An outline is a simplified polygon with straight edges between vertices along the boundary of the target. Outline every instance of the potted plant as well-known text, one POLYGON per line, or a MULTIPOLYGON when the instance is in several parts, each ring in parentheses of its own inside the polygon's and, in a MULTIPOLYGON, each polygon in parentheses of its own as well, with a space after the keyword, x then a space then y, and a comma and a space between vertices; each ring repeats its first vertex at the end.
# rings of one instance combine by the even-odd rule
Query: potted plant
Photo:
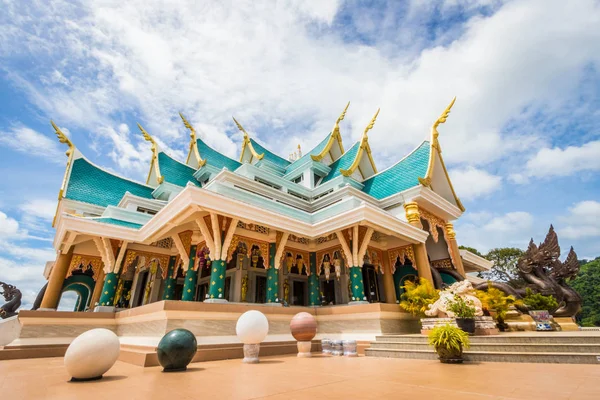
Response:
POLYGON ((476 294, 479 299, 482 303, 483 310, 493 311, 492 315, 496 322, 497 327, 501 331, 505 331, 508 329, 508 325, 504 322, 509 308, 522 302, 511 295, 506 295, 506 293, 493 287, 489 281, 487 291, 478 290, 476 294))
POLYGON ((404 286, 404 292, 401 297, 400 307, 411 314, 416 317, 424 317, 429 305, 435 303, 439 298, 439 293, 427 279, 420 278, 418 283, 407 280, 404 286))
POLYGON ((462 355, 463 349, 468 349, 470 344, 468 334, 461 329, 451 325, 448 324, 444 325, 439 325, 430 331, 428 339, 429 345, 433 346, 439 358, 440 362, 445 363, 462 363, 463 359, 462 355))
POLYGON ((553 296, 546 296, 539 293, 534 293, 531 289, 527 288, 526 291, 526 295, 523 299, 523 303, 529 308, 529 315, 533 318, 536 323, 536 330, 545 331, 553 330, 551 318, 551 311, 558 309, 558 304, 556 300, 553 296))
POLYGON ((475 334, 475 319, 474 319, 476 310, 470 302, 459 296, 455 295, 453 300, 448 302, 447 306, 448 310, 455 314, 456 322, 459 328, 465 332, 471 334, 475 334))

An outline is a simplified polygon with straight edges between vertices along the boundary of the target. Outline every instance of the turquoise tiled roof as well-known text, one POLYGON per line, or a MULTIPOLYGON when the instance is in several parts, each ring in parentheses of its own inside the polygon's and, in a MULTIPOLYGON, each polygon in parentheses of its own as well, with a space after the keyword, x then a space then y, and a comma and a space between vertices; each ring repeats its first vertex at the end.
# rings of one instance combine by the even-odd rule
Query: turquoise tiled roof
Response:
POLYGON ((198 181, 193 176, 195 170, 192 168, 172 158, 163 152, 160 152, 158 156, 160 172, 166 181, 178 186, 185 187, 189 181, 199 187, 198 181))
POLYGON ((300 165, 304 163, 311 155, 315 155, 320 154, 323 149, 327 143, 330 135, 328 134, 321 142, 310 151, 302 156, 302 157, 290 164, 286 169, 286 173, 293 171, 295 167, 300 165))
POLYGON ((107 172, 92 164, 84 158, 74 160, 66 191, 65 198, 106 207, 112 205, 116 206, 120 201, 126 192, 141 197, 152 199, 152 192, 154 188, 122 178, 107 172))
POLYGON ((250 141, 254 149, 259 155, 264 154, 263 160, 268 161, 282 168, 286 168, 290 163, 290 162, 268 150, 262 146, 251 137, 250 141))
POLYGON ((340 169, 348 169, 352 164, 355 158, 359 148, 361 142, 357 142, 339 158, 329 166, 331 170, 327 176, 322 179, 321 184, 331 180, 336 177, 341 175, 340 169))
POLYGON ((430 142, 424 141, 421 145, 399 162, 387 169, 371 177, 363 182, 363 191, 375 198, 380 200, 410 188, 419 184, 418 177, 425 177, 427 171, 430 152, 430 142))
POLYGON ((126 221, 124 221, 112 218, 97 218, 99 219, 95 219, 95 221, 103 223, 105 223, 122 226, 130 228, 138 229, 143 226, 143 225, 126 221))
POLYGON ((226 167, 229 171, 234 171, 242 164, 228 157, 213 149, 205 143, 200 139, 197 139, 197 144, 199 153, 201 158, 207 160, 207 163, 219 169, 226 167))

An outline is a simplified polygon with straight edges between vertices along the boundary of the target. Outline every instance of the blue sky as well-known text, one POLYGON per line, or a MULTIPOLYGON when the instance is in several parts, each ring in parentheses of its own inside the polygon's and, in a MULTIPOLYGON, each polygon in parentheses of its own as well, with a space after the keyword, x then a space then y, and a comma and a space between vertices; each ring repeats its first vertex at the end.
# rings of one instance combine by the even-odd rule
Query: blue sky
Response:
POLYGON ((256 139, 285 157, 300 143, 305 151, 320 142, 349 99, 352 104, 340 128, 347 148, 358 138, 378 106, 382 109, 370 139, 378 169, 384 169, 428 137, 430 127, 454 95, 458 98, 447 123, 440 128, 442 149, 455 186, 467 210, 456 224, 459 243, 483 250, 505 246, 525 247, 530 237, 541 242, 551 222, 557 230, 564 254, 571 244, 581 258, 600 256, 600 4, 596 1, 523 0, 519 1, 469 0, 409 1, 323 1, 235 2, 235 8, 221 2, 175 1, 155 5, 144 1, 0 1, 0 203, 0 279, 21 286, 29 303, 43 284, 43 264, 54 258, 51 223, 66 159, 63 148, 55 138, 48 120, 53 119, 89 159, 122 175, 143 181, 147 173, 150 151, 134 124, 139 121, 169 153, 183 161, 189 139, 176 112, 182 111, 210 145, 235 158, 239 153, 241 137, 230 120, 233 114, 256 139))

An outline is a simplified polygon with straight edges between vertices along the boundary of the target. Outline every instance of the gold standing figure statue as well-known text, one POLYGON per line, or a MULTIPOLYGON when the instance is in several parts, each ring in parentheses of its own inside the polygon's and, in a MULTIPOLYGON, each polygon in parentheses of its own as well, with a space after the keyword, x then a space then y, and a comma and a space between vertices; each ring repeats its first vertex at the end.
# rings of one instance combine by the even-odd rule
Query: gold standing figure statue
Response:
POLYGON ((242 278, 241 291, 241 300, 242 302, 246 302, 246 298, 248 289, 248 277, 247 275, 242 278))

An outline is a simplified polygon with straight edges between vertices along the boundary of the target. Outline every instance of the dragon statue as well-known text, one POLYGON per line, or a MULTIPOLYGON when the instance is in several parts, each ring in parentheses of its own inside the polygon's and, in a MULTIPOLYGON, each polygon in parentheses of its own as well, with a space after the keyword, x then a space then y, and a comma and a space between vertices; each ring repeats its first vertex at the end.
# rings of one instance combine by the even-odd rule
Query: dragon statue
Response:
MULTIPOLYGON (((566 280, 575 277, 579 271, 577 256, 572 246, 564 262, 559 261, 560 251, 557 235, 552 225, 544 241, 538 246, 531 240, 525 253, 518 261, 518 273, 528 284, 526 288, 521 289, 515 289, 505 283, 497 282, 491 282, 491 286, 503 291, 508 294, 520 299, 525 296, 526 289, 530 289, 535 293, 554 296, 560 306, 555 310, 549 310, 554 317, 573 317, 581 311, 582 298, 578 293, 566 284, 566 280)), ((488 283, 482 283, 475 286, 480 290, 486 290, 488 283)), ((527 306, 521 305, 519 309, 524 312, 528 311, 527 306)))
POLYGON ((21 300, 22 296, 21 291, 14 286, 0 281, 0 286, 2 289, 0 293, 5 299, 7 302, 0 309, 0 318, 5 319, 17 315, 17 310, 21 305, 21 300))

